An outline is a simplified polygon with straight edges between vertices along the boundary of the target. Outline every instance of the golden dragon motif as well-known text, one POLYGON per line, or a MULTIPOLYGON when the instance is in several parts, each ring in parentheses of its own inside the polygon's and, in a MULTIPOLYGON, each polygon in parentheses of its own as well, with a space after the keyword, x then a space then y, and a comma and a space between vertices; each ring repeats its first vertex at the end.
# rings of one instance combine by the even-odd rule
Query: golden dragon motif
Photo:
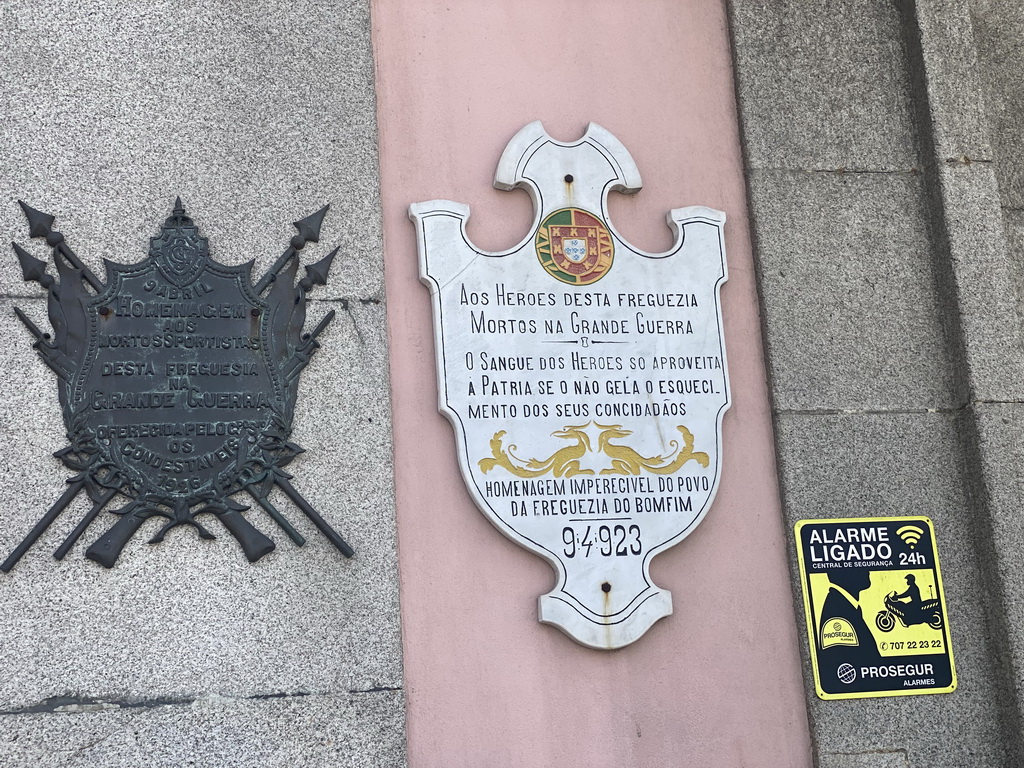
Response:
POLYGON ((501 466, 517 476, 526 478, 542 476, 550 472, 556 477, 569 477, 579 474, 594 474, 594 470, 581 468, 579 459, 591 451, 590 439, 585 430, 588 425, 569 426, 552 433, 552 436, 576 441, 574 445, 563 447, 546 459, 542 460, 532 459, 524 461, 513 454, 518 447, 511 443, 507 449, 503 448, 502 441, 506 433, 504 430, 496 432, 490 442, 492 456, 479 461, 480 468, 485 474, 496 466, 501 466))
POLYGON ((611 459, 611 466, 600 470, 601 475, 641 475, 644 471, 656 474, 673 474, 689 461, 694 460, 706 469, 711 461, 707 453, 694 451, 694 435, 683 425, 676 426, 682 437, 682 446, 675 440, 670 441, 671 451, 666 454, 646 457, 627 445, 612 442, 629 436, 634 433, 620 425, 604 425, 589 422, 582 425, 572 425, 553 432, 551 436, 574 441, 572 445, 561 448, 545 459, 523 459, 515 455, 516 444, 502 445, 507 432, 503 430, 496 432, 490 441, 492 455, 479 461, 478 465, 485 474, 499 466, 519 477, 527 478, 536 477, 551 473, 556 477, 570 477, 576 475, 594 475, 595 470, 581 467, 581 459, 589 453, 602 454, 611 459), (587 430, 591 425, 599 429, 597 451, 593 449, 587 430))

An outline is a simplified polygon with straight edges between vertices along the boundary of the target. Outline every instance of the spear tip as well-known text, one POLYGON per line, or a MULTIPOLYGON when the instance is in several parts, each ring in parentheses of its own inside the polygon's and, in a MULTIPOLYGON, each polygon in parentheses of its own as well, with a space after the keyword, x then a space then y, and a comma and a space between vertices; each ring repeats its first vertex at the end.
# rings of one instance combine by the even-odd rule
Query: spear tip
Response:
POLYGON ((55 218, 55 217, 37 210, 28 205, 23 200, 17 200, 24 213, 29 223, 29 233, 31 237, 45 237, 50 234, 55 218))
POLYGON ((26 282, 31 281, 41 281, 46 274, 47 263, 36 258, 22 248, 16 243, 12 242, 11 244, 17 256, 22 269, 23 278, 26 282))
POLYGON ((334 259, 340 249, 340 245, 318 262, 306 266, 306 276, 301 282, 307 291, 314 285, 326 285, 327 278, 334 259))
POLYGON ((331 205, 327 204, 316 212, 294 223, 300 235, 305 241, 312 242, 319 242, 320 230, 324 219, 331 205))

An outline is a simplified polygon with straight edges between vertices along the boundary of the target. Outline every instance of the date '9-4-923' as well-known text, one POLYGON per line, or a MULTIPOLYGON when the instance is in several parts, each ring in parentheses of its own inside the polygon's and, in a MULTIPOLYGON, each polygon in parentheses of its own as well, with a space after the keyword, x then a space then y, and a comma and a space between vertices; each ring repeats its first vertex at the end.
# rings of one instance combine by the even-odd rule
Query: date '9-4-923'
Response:
POLYGON ((565 546, 564 553, 566 557, 573 558, 578 554, 588 558, 592 553, 607 557, 616 556, 639 555, 642 551, 640 526, 634 524, 627 526, 619 525, 609 526, 605 525, 597 526, 593 538, 591 533, 594 526, 588 525, 582 533, 569 526, 563 527, 562 536, 565 546))

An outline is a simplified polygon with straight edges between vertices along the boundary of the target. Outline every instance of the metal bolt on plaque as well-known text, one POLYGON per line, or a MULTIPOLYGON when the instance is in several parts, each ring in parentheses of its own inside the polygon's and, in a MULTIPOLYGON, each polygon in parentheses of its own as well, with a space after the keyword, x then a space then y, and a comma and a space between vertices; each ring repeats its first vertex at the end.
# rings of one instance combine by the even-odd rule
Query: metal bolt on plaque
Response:
POLYGON ((25 280, 38 282, 48 293, 48 315, 53 334, 43 332, 20 308, 15 312, 35 338, 34 348, 58 377, 58 394, 70 445, 54 454, 74 473, 66 490, 0 567, 7 573, 83 490, 93 505, 53 555, 61 560, 105 508, 117 519, 85 552, 86 557, 110 568, 127 544, 150 517, 167 520, 149 541, 157 544, 174 526, 191 525, 202 539, 215 539, 199 517, 214 516, 237 540, 250 563, 271 552, 276 545, 241 513, 249 509, 233 497, 245 493, 300 547, 305 540, 268 497, 276 485, 347 558, 354 550, 301 495, 284 469, 303 449, 289 441, 299 376, 320 345, 317 338, 335 316, 332 310, 309 333, 304 333, 307 296, 315 285, 324 285, 337 249, 305 269, 305 276, 296 282, 300 252, 308 242, 317 243, 328 206, 295 223, 298 231, 283 254, 257 283, 251 283, 252 262, 230 267, 211 258, 207 242, 178 200, 157 236, 150 239, 149 257, 130 266, 106 261, 106 282, 91 272, 53 228, 54 218, 19 201, 28 220, 30 237, 43 238, 51 248, 57 277, 47 274, 47 264, 13 243, 25 280), (117 509, 107 509, 117 496, 127 501, 117 509))
POLYGON ((454 425, 460 467, 472 498, 491 522, 510 539, 545 559, 556 570, 555 588, 539 598, 539 617, 586 646, 610 650, 632 643, 672 610, 671 594, 652 582, 649 572, 650 559, 687 537, 705 516, 717 491, 721 470, 721 422, 730 402, 719 293, 727 277, 723 235, 724 213, 705 207, 679 208, 667 214, 676 242, 666 253, 647 253, 627 244, 607 218, 609 192, 636 193, 642 187, 639 173, 626 148, 605 129, 591 123, 582 139, 564 144, 551 138, 538 121, 525 126, 509 143, 499 162, 493 186, 503 190, 525 188, 534 200, 535 220, 525 240, 506 252, 485 252, 466 238, 467 206, 443 199, 413 204, 409 212, 416 226, 421 278, 432 294, 440 409, 454 425))

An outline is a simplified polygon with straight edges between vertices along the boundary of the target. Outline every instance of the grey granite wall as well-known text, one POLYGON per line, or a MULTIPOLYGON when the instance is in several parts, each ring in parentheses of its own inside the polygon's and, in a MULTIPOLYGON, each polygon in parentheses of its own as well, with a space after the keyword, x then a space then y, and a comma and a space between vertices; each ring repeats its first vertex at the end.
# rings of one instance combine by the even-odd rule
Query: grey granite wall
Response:
MULTIPOLYGON (((217 541, 201 541, 190 527, 174 528, 160 546, 145 543, 160 524, 154 519, 134 538, 111 571, 83 558, 83 551, 115 518, 105 514, 61 563, 50 556, 89 507, 79 498, 0 584, 0 766, 94 765, 157 766, 399 766, 405 762, 405 744, 374 99, 369 12, 366 2, 12 2, 0 3, 0 232, 45 259, 49 249, 29 239, 17 198, 57 217, 57 228, 92 270, 103 275, 103 261, 138 262, 179 194, 219 261, 235 265, 255 258, 257 276, 286 248, 293 222, 331 202, 320 243, 302 252, 306 264, 341 245, 328 285, 315 290, 311 321, 333 308, 339 313, 301 382, 293 439, 308 450, 289 466, 295 485, 358 551, 347 561, 285 498, 276 499, 308 542, 300 550, 257 509, 245 514, 277 543, 277 550, 251 566, 219 525, 217 541)), ((32 339, 11 313, 15 304, 45 327, 46 305, 39 285, 24 283, 12 252, 0 258, 0 433, 4 441, 4 486, 0 516, 0 556, 5 558, 64 489, 69 473, 50 455, 65 444, 54 377, 31 348, 32 339)))
MULTIPOLYGON (((1018 630, 1024 609, 1020 559, 1021 394, 1020 275, 1003 229, 1014 235, 1012 192, 1017 183, 1020 70, 1004 52, 1020 50, 1021 15, 1016 3, 976 2, 973 23, 965 2, 937 0, 775 2, 732 0, 730 9, 737 83, 784 508, 789 529, 798 519, 923 514, 935 521, 959 684, 953 694, 824 702, 815 697, 805 630, 800 626, 816 764, 825 768, 877 765, 923 768, 1019 765, 1019 673, 1024 659, 1018 630), (975 27, 991 52, 988 69, 978 73, 975 27), (986 112, 982 83, 1002 100, 986 112), (1003 155, 989 151, 990 128, 1003 155)), ((794 598, 803 612, 794 557, 794 598)))

